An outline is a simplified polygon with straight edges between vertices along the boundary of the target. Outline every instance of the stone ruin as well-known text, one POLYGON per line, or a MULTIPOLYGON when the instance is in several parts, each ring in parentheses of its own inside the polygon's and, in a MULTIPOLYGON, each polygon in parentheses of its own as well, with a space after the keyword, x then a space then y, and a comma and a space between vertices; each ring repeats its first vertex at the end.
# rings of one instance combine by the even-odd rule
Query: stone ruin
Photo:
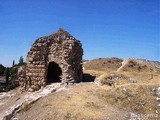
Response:
POLYGON ((71 35, 66 31, 60 28, 58 32, 55 33, 48 36, 42 37, 37 39, 28 53, 27 58, 26 65, 25 67, 21 67, 18 72, 19 74, 19 78, 21 89, 25 91, 36 91, 50 83, 59 82, 67 84, 81 82, 83 78, 82 65, 82 61, 83 51, 82 46, 79 40, 77 40, 71 35))

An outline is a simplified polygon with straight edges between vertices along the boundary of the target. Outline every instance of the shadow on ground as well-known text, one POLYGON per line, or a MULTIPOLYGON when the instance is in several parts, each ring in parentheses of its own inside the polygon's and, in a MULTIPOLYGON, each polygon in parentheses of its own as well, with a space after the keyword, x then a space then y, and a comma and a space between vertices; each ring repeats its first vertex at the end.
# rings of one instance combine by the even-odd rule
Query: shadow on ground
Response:
POLYGON ((96 77, 97 76, 94 76, 90 74, 84 73, 83 76, 83 82, 94 82, 94 81, 96 77))

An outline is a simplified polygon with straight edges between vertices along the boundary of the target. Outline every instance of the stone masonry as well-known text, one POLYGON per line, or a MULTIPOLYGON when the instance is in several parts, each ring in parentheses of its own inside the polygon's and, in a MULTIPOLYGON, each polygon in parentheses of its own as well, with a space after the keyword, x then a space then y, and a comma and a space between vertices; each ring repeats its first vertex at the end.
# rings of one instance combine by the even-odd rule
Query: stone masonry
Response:
POLYGON ((82 59, 83 51, 81 43, 66 31, 60 28, 58 32, 55 33, 48 36, 42 37, 37 39, 28 53, 27 58, 27 62, 26 67, 21 68, 18 73, 19 73, 19 79, 22 90, 27 91, 36 91, 50 83, 55 82, 60 82, 68 84, 70 83, 74 83, 82 81, 83 77, 82 68, 82 59))

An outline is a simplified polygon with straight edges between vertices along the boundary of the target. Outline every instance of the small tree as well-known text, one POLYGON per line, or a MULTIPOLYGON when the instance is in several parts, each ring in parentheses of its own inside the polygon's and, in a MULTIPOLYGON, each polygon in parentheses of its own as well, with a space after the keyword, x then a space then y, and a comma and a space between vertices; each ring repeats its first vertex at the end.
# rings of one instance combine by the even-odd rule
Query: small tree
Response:
POLYGON ((15 61, 13 59, 12 68, 15 64, 15 61))
POLYGON ((7 67, 5 72, 6 80, 6 87, 8 85, 10 73, 10 69, 7 67))
POLYGON ((23 65, 24 63, 22 55, 19 60, 19 64, 17 65, 23 65))
POLYGON ((0 65, 0 76, 3 76, 6 68, 1 64, 0 65))
POLYGON ((13 67, 11 68, 10 69, 10 74, 11 80, 17 79, 18 75, 17 76, 18 72, 18 67, 13 67))

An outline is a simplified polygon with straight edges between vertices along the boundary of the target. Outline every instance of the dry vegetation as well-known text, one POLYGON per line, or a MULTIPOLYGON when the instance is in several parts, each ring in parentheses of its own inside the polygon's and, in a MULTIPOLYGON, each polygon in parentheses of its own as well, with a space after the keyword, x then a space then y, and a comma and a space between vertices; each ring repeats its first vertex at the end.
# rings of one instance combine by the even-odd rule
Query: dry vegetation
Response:
POLYGON ((84 67, 88 70, 103 71, 107 71, 116 70, 122 65, 122 61, 124 60, 117 58, 97 58, 99 59, 95 59, 91 61, 87 61, 85 65, 84 63, 84 67))
MULTIPOLYGON (((97 91, 100 97, 108 103, 122 110, 129 111, 131 111, 135 113, 144 114, 151 114, 156 113, 160 114, 160 108, 159 104, 156 100, 157 96, 154 95, 153 92, 154 89, 160 86, 160 68, 158 68, 148 62, 146 62, 138 60, 131 60, 133 59, 128 60, 127 64, 125 64, 121 70, 122 71, 117 71, 115 65, 118 66, 114 62, 113 67, 110 67, 110 71, 106 70, 105 70, 105 66, 101 65, 104 67, 103 70, 97 66, 100 66, 93 63, 95 63, 95 61, 98 63, 98 61, 101 62, 100 65, 104 63, 100 60, 96 59, 96 60, 90 61, 89 64, 87 62, 86 65, 85 72, 92 75, 96 76, 96 81, 100 81, 101 85, 105 85, 113 87, 112 88, 112 89, 106 92, 106 91, 101 92, 101 93, 97 91), (91 62, 92 64, 96 65, 94 67, 90 66, 91 62), (96 70, 93 68, 99 68, 96 70)), ((105 59, 102 60, 105 61, 105 59)), ((106 61, 108 60, 107 58, 106 61)))
POLYGON ((153 92, 153 89, 159 86, 160 86, 160 81, 159 76, 158 76, 154 78, 152 83, 142 83, 144 82, 136 83, 126 83, 119 85, 115 85, 115 87, 106 85, 98 86, 92 83, 81 83, 66 90, 60 92, 54 93, 49 94, 49 96, 41 99, 30 106, 24 107, 21 112, 16 115, 17 118, 29 120, 31 119, 40 120, 38 119, 45 120, 50 120, 54 118, 54 120, 83 120, 81 119, 88 120, 96 120, 111 119, 126 120, 129 118, 125 118, 128 112, 136 113, 141 114, 155 114, 157 110, 160 113, 157 100, 156 102, 156 97, 153 92))
POLYGON ((137 72, 144 72, 142 73, 146 72, 144 73, 148 72, 155 73, 160 73, 160 69, 156 67, 149 62, 147 61, 134 60, 130 59, 132 60, 129 60, 127 64, 124 66, 122 70, 124 71, 137 72))
POLYGON ((122 110, 117 109, 117 108, 110 105, 104 98, 104 97, 103 93, 111 90, 109 89, 112 89, 108 86, 103 86, 99 87, 93 84, 89 83, 80 83, 79 85, 75 86, 72 87, 67 90, 56 93, 51 94, 47 97, 41 99, 29 107, 31 109, 27 109, 27 111, 21 111, 21 112, 17 114, 17 117, 21 119, 25 119, 29 120, 31 119, 40 120, 38 119, 45 120, 52 120, 50 119, 59 120, 80 120, 84 119, 87 120, 96 119, 94 120, 100 119, 98 120, 107 119, 116 119, 117 117, 121 120, 125 120, 125 118, 126 112, 122 110))
POLYGON ((32 120, 30 119, 39 120, 53 120, 51 119, 58 120, 108 120, 129 120, 126 117, 127 113, 131 112, 137 114, 160 114, 160 103, 156 99, 158 96, 154 94, 154 89, 160 86, 160 78, 159 69, 154 67, 149 64, 144 64, 144 63, 140 65, 141 70, 139 71, 137 68, 140 63, 136 62, 136 67, 130 65, 136 61, 134 61, 124 65, 125 70, 117 71, 117 70, 122 64, 121 59, 113 58, 108 59, 99 59, 91 61, 87 61, 84 66, 85 66, 84 74, 89 74, 96 77, 96 81, 97 81, 102 85, 97 85, 92 82, 88 83, 80 83, 66 89, 62 91, 49 94, 48 96, 39 100, 33 104, 29 105, 25 103, 22 107, 22 110, 15 116, 21 120, 32 120), (111 60, 106 66, 102 65, 107 61, 109 61, 111 60), (145 65, 147 67, 141 67, 145 65))

